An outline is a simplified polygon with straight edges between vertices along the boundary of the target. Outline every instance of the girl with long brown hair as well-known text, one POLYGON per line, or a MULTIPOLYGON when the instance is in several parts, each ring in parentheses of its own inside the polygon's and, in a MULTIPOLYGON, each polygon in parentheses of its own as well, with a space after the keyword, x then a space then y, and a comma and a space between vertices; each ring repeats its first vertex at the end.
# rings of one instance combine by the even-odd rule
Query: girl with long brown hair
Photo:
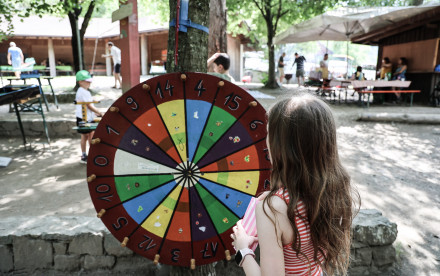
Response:
POLYGON ((336 138, 336 126, 329 106, 321 100, 310 95, 300 95, 276 103, 268 113, 268 131, 267 144, 272 165, 271 180, 271 189, 263 200, 257 204, 255 212, 259 246, 260 246, 260 266, 253 257, 253 252, 249 248, 258 238, 247 235, 240 221, 236 225, 232 234, 233 244, 237 251, 238 260, 247 275, 319 275, 346 274, 350 250, 350 229, 355 207, 352 195, 357 193, 352 189, 349 176, 339 160, 336 138))

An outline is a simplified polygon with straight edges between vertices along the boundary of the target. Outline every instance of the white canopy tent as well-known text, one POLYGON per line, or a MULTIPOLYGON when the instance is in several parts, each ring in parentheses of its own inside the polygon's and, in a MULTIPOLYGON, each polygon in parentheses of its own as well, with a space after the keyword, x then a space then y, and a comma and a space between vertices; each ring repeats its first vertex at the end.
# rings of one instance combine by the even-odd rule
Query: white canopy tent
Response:
POLYGON ((440 6, 439 4, 428 3, 420 6, 392 7, 379 7, 341 8, 331 11, 294 25, 278 35, 274 39, 274 44, 281 44, 307 42, 320 40, 347 41, 346 66, 346 71, 348 75, 348 48, 349 42, 352 38, 377 29, 382 28, 431 9, 440 6))
POLYGON ((333 11, 329 11, 306 21, 293 25, 285 31, 274 37, 274 44, 281 44, 305 42, 319 40, 348 41, 353 37, 366 33, 379 28, 382 28, 431 9, 440 5, 431 3, 421 6, 391 7, 374 7, 352 8, 340 8, 333 11))

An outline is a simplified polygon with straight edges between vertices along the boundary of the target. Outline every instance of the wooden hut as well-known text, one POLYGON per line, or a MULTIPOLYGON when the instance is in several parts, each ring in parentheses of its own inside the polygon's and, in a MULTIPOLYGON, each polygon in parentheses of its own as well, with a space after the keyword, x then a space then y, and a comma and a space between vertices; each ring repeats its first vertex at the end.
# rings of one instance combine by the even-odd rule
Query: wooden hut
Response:
MULTIPOLYGON (((14 41, 22 50, 26 57, 34 57, 36 64, 40 65, 45 59, 47 61, 48 70, 52 76, 63 73, 68 73, 70 67, 72 71, 73 60, 71 42, 71 30, 69 22, 67 18, 52 17, 46 16, 42 18, 36 16, 32 16, 23 20, 14 20, 14 32, 12 37, 7 40, 0 43, 0 65, 7 65, 6 56, 9 42, 14 41), (56 66, 60 63, 64 64, 64 67, 56 66), (62 68, 65 70, 60 70, 57 68, 62 68)), ((113 41, 117 47, 119 38, 119 22, 112 23, 111 19, 103 18, 93 18, 90 22, 84 37, 84 58, 86 69, 91 70, 93 65, 93 70, 95 75, 111 75, 112 71, 110 58, 103 58, 100 56, 106 52, 106 42, 113 41)), ((163 60, 162 51, 167 49, 168 28, 149 24, 145 18, 139 20, 139 35, 141 66, 141 70, 143 74, 147 74, 149 69, 148 65, 158 61, 163 60)))
MULTIPOLYGON (((48 68, 43 70, 52 76, 63 74, 73 74, 73 60, 71 42, 71 28, 67 18, 45 16, 41 19, 37 16, 32 16, 21 21, 18 18, 14 19, 14 32, 12 37, 0 43, 0 65, 7 65, 6 56, 10 41, 14 41, 22 50, 26 57, 33 57, 39 66, 46 59, 48 68), (63 67, 56 64, 63 63, 63 67)), ((118 21, 113 23, 108 18, 92 18, 84 36, 84 62, 87 70, 92 70, 95 75, 112 75, 111 59, 101 57, 106 51, 106 43, 111 40, 117 47, 120 34, 118 21)), ((166 61, 166 57, 168 38, 168 27, 152 25, 147 18, 139 18, 139 25, 140 61, 142 75, 164 73, 163 65, 166 61)), ((231 65, 230 74, 237 80, 241 80, 243 73, 243 51, 247 49, 248 39, 242 35, 234 36, 228 35, 228 53, 231 57, 231 65)))
POLYGON ((412 81, 410 89, 416 89, 421 90, 421 93, 415 95, 414 100, 423 103, 428 103, 435 85, 440 81, 440 72, 434 72, 435 67, 440 63, 440 6, 437 5, 419 14, 404 18, 397 22, 386 27, 377 29, 359 36, 352 38, 353 43, 372 45, 378 45, 379 49, 377 66, 379 68, 383 57, 389 57, 392 63, 396 65, 400 57, 406 57, 408 60, 408 70, 406 74, 406 78, 412 81))

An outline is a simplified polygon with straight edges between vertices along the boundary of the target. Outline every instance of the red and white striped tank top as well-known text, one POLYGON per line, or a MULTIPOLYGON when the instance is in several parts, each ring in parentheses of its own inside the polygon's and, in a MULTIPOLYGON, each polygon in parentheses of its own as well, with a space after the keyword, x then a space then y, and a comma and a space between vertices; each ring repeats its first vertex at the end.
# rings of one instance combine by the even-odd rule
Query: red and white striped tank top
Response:
MULTIPOLYGON (((292 243, 283 246, 285 270, 285 275, 303 275, 318 276, 322 274, 322 268, 318 263, 314 261, 314 257, 313 244, 310 235, 310 229, 305 206, 303 202, 299 199, 295 212, 295 223, 299 231, 301 246, 301 252, 305 254, 310 262, 302 255, 298 253, 298 258, 296 252, 292 248, 292 243)), ((275 195, 281 198, 288 204, 290 199, 287 190, 282 188, 275 193, 275 195)), ((318 252, 318 257, 322 264, 325 258, 318 252)))

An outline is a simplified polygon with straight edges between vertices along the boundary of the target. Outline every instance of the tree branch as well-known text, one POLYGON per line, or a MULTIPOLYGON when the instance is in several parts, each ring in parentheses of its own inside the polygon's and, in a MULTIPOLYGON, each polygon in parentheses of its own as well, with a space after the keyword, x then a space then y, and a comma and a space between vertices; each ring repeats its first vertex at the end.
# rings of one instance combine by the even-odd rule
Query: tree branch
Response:
POLYGON ((256 0, 252 0, 253 3, 254 1, 254 3, 260 11, 262 14, 264 18, 266 16, 262 8, 262 6, 260 6, 260 5, 256 0))
POLYGON ((85 33, 91 18, 93 13, 94 9, 96 3, 95 0, 92 0, 89 5, 88 9, 84 17, 84 20, 81 27, 80 31, 80 35, 81 39, 84 37, 85 33))
POLYGON ((281 17, 288 13, 288 10, 284 10, 286 11, 282 12, 282 0, 279 0, 279 4, 277 12, 276 21, 274 25, 274 34, 276 34, 276 32, 279 20, 281 17))

